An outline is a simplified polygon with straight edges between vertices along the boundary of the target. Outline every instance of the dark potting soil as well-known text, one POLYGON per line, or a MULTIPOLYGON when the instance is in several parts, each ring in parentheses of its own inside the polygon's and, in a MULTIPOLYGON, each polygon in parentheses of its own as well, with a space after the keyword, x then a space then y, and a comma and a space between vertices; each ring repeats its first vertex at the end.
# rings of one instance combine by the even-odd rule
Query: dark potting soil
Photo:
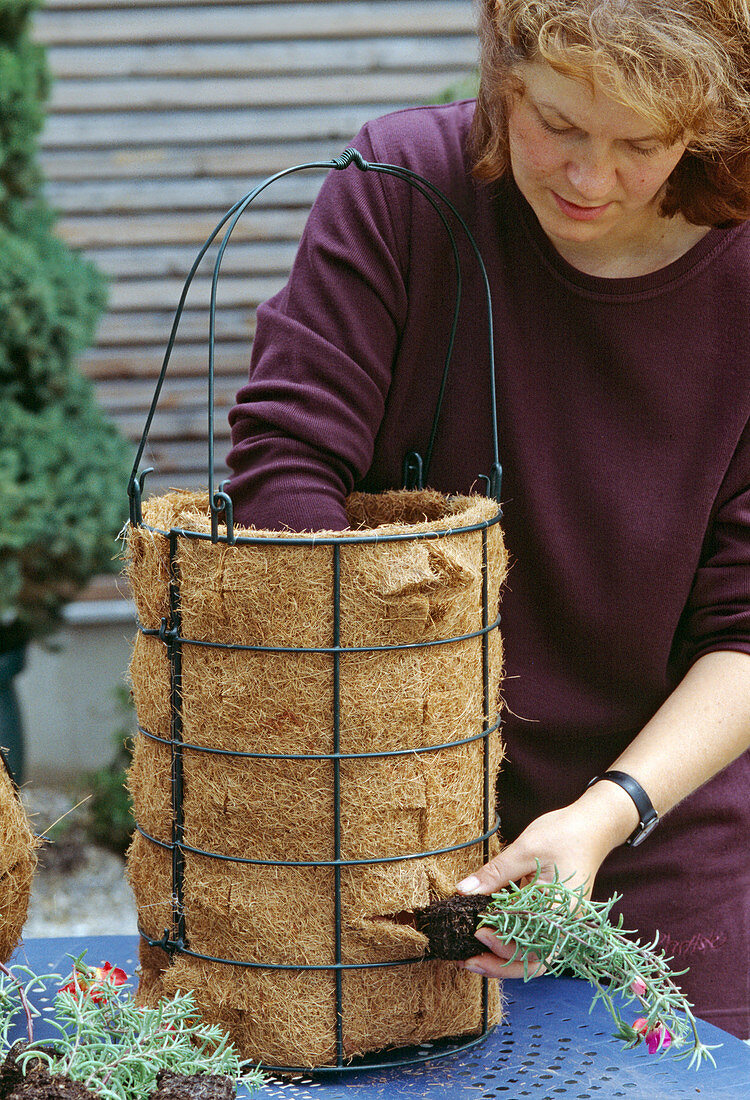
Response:
POLYGON ((41 1062, 28 1066, 25 1075, 16 1060, 27 1044, 20 1041, 14 1044, 0 1067, 0 1100, 96 1100, 96 1095, 82 1084, 62 1075, 51 1076, 45 1065, 41 1062))
POLYGON ((157 1088, 151 1095, 150 1100, 233 1100, 236 1094, 235 1084, 229 1077, 213 1075, 186 1076, 162 1069, 157 1075, 157 1088))
POLYGON ((97 1096, 80 1082, 75 1081, 66 1076, 51 1076, 44 1070, 34 1070, 20 1081, 10 1092, 2 1094, 4 1100, 97 1100, 97 1096))
POLYGON ((20 1054, 23 1049, 25 1044, 20 1041, 14 1044, 8 1052, 4 1060, 0 1066, 0 1100, 4 1100, 10 1092, 12 1088, 22 1077, 21 1070, 16 1061, 16 1057, 20 1054))
POLYGON ((96 1094, 88 1089, 81 1083, 62 1075, 50 1075, 45 1065, 40 1062, 28 1067, 25 1076, 15 1059, 23 1051, 25 1044, 20 1041, 11 1048, 0 1068, 0 1100, 97 1100, 96 1094))
POLYGON ((491 900, 489 895, 455 896, 433 903, 428 907, 415 910, 413 914, 415 928, 428 937, 429 945, 428 953, 430 958, 449 960, 463 960, 484 952, 484 947, 474 938, 481 914, 487 908, 491 900))
MULTIPOLYGON (((19 1042, 11 1049, 0 1067, 0 1100, 97 1100, 97 1093, 90 1090, 81 1083, 63 1075, 50 1075, 45 1065, 40 1063, 28 1069, 25 1077, 16 1060, 26 1044, 19 1042)), ((236 1089, 233 1081, 229 1077, 204 1075, 186 1076, 163 1070, 157 1074, 157 1087, 148 1098, 144 1096, 143 1100, 234 1100, 236 1089)))

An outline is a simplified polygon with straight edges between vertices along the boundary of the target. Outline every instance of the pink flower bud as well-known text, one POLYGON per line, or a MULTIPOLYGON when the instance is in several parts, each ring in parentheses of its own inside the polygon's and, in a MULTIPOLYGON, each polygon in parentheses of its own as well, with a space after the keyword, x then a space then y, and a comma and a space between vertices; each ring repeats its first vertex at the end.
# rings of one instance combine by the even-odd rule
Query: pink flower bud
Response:
POLYGON ((663 1025, 658 1025, 646 1035, 646 1043, 650 1054, 654 1054, 661 1050, 666 1050, 671 1044, 673 1036, 669 1030, 663 1025))
POLYGON ((631 983, 630 988, 631 992, 637 996, 641 997, 645 995, 646 991, 646 985, 642 979, 636 979, 631 983))
POLYGON ((666 1050, 671 1044, 673 1037, 671 1032, 662 1024, 658 1024, 649 1030, 648 1021, 644 1018, 638 1018, 632 1025, 634 1030, 644 1037, 648 1049, 650 1054, 654 1054, 661 1050, 666 1050))

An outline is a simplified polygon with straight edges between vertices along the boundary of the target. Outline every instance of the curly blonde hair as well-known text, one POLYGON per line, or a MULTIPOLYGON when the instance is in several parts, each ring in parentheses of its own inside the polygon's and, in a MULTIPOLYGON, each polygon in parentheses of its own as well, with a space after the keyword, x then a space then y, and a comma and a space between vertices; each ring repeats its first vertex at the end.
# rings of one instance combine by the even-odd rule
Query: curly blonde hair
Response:
POLYGON ((669 178, 660 211, 665 217, 680 212, 693 225, 732 226, 750 219, 750 0, 480 0, 480 84, 472 133, 476 177, 486 181, 497 180, 509 170, 507 106, 511 97, 524 88, 518 67, 523 62, 542 60, 564 75, 603 87, 607 94, 644 117, 668 145, 681 138, 688 142, 686 152, 669 178))

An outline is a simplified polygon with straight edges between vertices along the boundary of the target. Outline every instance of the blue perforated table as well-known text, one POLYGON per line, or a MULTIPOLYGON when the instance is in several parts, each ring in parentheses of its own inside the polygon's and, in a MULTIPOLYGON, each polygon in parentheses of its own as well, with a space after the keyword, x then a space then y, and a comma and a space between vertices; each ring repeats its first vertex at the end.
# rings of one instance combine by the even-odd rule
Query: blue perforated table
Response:
MULTIPOLYGON (((699 1025, 704 1042, 724 1044, 715 1054, 718 1068, 706 1067, 697 1072, 669 1055, 652 1058, 643 1048, 627 1051, 613 1038, 611 1017, 599 1003, 589 1015, 592 994, 588 984, 571 979, 538 978, 526 984, 518 981, 506 982, 507 1020, 473 1049, 423 1064, 349 1073, 346 1077, 323 1074, 301 1075, 294 1079, 272 1077, 254 1097, 290 1100, 350 1100, 355 1097, 383 1100, 423 1097, 475 1100, 556 1100, 563 1096, 576 1100, 667 1100, 697 1097, 701 1100, 750 1100, 750 1046, 705 1022, 699 1025)), ((27 940, 15 953, 12 962, 24 962, 37 972, 68 973, 70 956, 87 950, 87 962, 96 966, 105 959, 132 974, 137 962, 136 937, 90 937, 27 940)), ((45 1030, 43 1019, 37 1023, 36 1036, 52 1038, 52 1028, 45 1030)))

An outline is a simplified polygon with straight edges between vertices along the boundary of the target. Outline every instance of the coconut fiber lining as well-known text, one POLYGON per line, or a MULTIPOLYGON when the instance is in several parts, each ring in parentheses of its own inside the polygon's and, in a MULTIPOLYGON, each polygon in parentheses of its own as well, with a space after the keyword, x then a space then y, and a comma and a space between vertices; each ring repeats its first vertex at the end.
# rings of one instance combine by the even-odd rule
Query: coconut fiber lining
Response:
MULTIPOLYGON (((318 543, 337 534, 300 536, 303 545, 264 543, 280 534, 238 528, 234 534, 264 541, 237 545, 172 534, 174 589, 170 605, 170 531, 211 532, 207 497, 179 491, 144 503, 143 526, 129 530, 129 575, 142 629, 136 640, 131 671, 140 728, 129 781, 139 828, 128 858, 142 929, 149 938, 174 937, 172 749, 171 667, 165 628, 179 624, 182 678, 177 703, 183 781, 184 871, 182 902, 187 947, 198 954, 264 964, 249 968, 213 962, 143 944, 140 996, 149 1003, 178 989, 193 989, 203 1014, 226 1027, 245 1058, 274 1065, 324 1066, 366 1052, 482 1030, 483 980, 447 962, 429 960, 343 971, 340 999, 344 1024, 338 1040, 336 972, 322 968, 336 963, 336 882, 331 866, 284 866, 336 859, 335 809, 338 786, 340 860, 363 861, 340 868, 340 961, 345 964, 396 963, 425 956, 427 938, 397 916, 451 894, 456 882, 484 860, 485 797, 494 823, 493 786, 502 755, 499 733, 481 734, 496 724, 502 657, 500 631, 483 629, 483 552, 486 556, 487 623, 494 623, 507 562, 494 502, 481 497, 448 498, 427 490, 349 497, 350 536, 439 533, 439 537, 340 545, 340 646, 366 652, 341 652, 337 686, 330 652, 259 652, 226 645, 322 649, 335 645, 332 545, 318 543), (308 758, 335 752, 334 699, 339 698, 339 752, 404 754, 340 760, 338 784, 333 760, 308 758), (303 757, 285 760, 209 754, 199 748, 303 757), (231 857, 268 863, 228 862, 189 849, 231 857), (453 533, 479 523, 485 529, 453 533)), ((490 983, 489 1020, 498 1019, 498 993, 490 983)))
POLYGON ((0 962, 6 962, 17 944, 27 916, 32 881, 36 865, 36 844, 25 812, 4 764, 0 760, 0 962))

